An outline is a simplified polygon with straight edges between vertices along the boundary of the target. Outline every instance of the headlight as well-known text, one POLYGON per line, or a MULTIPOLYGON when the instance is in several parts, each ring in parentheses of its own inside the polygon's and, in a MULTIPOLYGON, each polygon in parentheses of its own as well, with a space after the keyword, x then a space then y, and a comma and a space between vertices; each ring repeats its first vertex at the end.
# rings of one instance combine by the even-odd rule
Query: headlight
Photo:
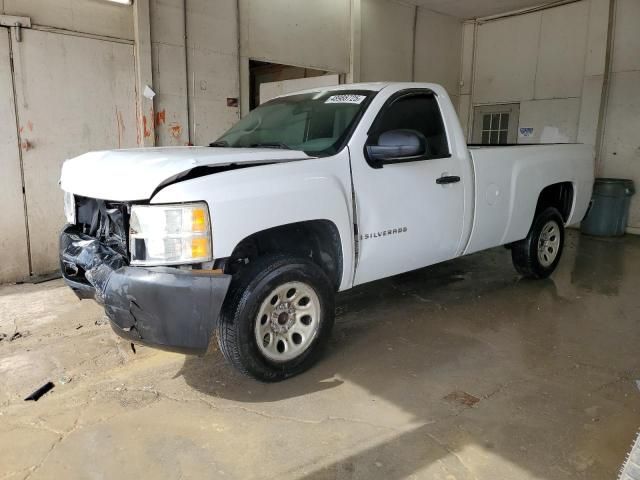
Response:
POLYGON ((71 224, 75 224, 76 222, 75 200, 73 194, 65 191, 64 194, 64 213, 67 223, 71 224))
POLYGON ((191 204, 132 206, 130 221, 129 235, 132 265, 173 265, 205 262, 212 260, 211 230, 208 210, 206 203, 194 203, 191 204))

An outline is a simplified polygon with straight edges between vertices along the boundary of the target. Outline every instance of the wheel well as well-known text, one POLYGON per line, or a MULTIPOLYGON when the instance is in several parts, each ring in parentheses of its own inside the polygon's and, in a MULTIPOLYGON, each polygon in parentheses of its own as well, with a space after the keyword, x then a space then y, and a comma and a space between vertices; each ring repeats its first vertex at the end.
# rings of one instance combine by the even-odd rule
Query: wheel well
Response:
POLYGON ((334 223, 328 220, 313 220, 284 225, 257 232, 242 240, 234 249, 231 256, 225 262, 224 269, 225 273, 234 274, 241 270, 243 266, 260 256, 267 254, 282 253, 291 254, 311 259, 315 263, 322 268, 337 290, 341 284, 343 265, 342 247, 338 230, 334 223))
POLYGON ((564 221, 567 222, 569 218, 573 204, 573 200, 574 192, 572 182, 562 182, 545 187, 540 193, 536 209, 536 215, 541 211, 549 207, 553 207, 557 208, 562 216, 564 221))

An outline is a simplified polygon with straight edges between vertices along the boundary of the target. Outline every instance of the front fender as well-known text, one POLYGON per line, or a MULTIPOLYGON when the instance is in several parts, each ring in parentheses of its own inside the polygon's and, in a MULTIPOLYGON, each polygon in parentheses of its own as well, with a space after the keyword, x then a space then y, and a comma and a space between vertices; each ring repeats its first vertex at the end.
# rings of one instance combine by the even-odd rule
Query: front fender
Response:
POLYGON ((343 273, 340 289, 351 287, 353 275, 353 230, 351 186, 347 150, 341 154, 331 157, 259 166, 218 173, 173 184, 162 189, 152 198, 151 203, 155 204, 196 201, 207 201, 211 214, 214 258, 228 258, 238 243, 246 237, 266 229, 297 222, 316 220, 328 220, 334 223, 340 235, 343 258, 343 273))

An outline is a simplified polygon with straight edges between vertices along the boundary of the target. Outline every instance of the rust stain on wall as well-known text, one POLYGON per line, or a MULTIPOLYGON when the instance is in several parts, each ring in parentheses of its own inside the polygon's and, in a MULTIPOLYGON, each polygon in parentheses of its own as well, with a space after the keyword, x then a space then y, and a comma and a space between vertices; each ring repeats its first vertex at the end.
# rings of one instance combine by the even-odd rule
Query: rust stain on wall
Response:
MULTIPOLYGON (((143 134, 145 138, 147 138, 151 136, 151 132, 150 127, 148 124, 148 120, 146 115, 143 115, 143 134)), ((152 119, 153 122, 153 117, 151 117, 152 119)))
POLYGON ((168 128, 169 132, 174 138, 178 139, 181 137, 182 133, 182 127, 180 124, 176 123, 172 123, 168 128))
POLYGON ((166 120, 166 110, 163 109, 155 114, 155 125, 158 126, 164 124, 166 120))

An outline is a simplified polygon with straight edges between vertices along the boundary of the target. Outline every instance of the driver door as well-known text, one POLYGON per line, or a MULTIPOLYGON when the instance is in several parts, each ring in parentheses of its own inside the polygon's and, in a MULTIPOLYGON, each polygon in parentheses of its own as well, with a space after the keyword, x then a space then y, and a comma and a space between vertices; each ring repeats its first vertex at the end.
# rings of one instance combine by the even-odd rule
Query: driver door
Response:
POLYGON ((457 255, 463 231, 465 200, 465 185, 471 181, 464 166, 468 158, 452 155, 437 95, 430 90, 413 89, 397 92, 387 100, 367 131, 364 148, 350 148, 356 204, 358 253, 354 284, 360 284, 451 259, 457 255), (413 131, 426 143, 424 153, 403 158, 396 157, 386 162, 375 161, 367 151, 367 145, 377 145, 380 135, 394 130, 413 131))

